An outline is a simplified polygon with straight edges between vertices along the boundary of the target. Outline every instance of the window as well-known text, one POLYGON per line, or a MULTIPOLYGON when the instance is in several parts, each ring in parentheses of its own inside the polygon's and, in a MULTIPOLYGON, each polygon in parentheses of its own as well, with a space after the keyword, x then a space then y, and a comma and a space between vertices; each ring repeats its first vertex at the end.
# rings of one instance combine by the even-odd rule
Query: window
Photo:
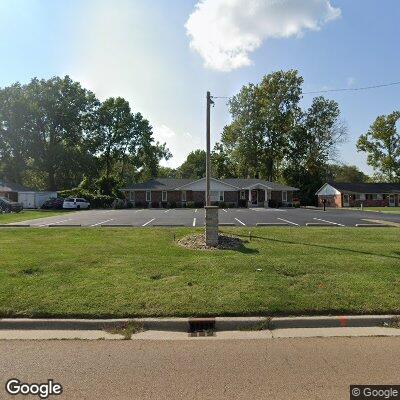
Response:
POLYGON ((166 202, 167 200, 167 191, 162 191, 162 202, 166 202))
POLYGON ((210 191, 210 201, 213 202, 223 202, 224 200, 224 192, 222 191, 210 191))
POLYGON ((287 202, 287 191, 282 191, 282 202, 285 202, 283 203, 287 202))
POLYGON ((240 190, 240 198, 241 200, 245 200, 246 198, 246 193, 243 189, 241 192, 240 190))
POLYGON ((182 191, 182 202, 186 202, 186 191, 182 191))
POLYGON ((366 195, 362 193, 361 195, 360 193, 360 200, 366 200, 366 195))
POLYGON ((377 194, 377 200, 383 200, 383 195, 381 194, 377 194))
POLYGON ((134 201, 135 197, 135 193, 134 191, 130 191, 129 194, 129 199, 130 201, 134 201))
POLYGON ((146 193, 146 200, 147 202, 151 202, 151 190, 147 190, 146 193))
POLYGON ((224 193, 225 192, 221 191, 219 193, 219 200, 220 202, 224 202, 224 193))
POLYGON ((378 195, 376 194, 372 194, 372 200, 377 200, 378 199, 378 195))

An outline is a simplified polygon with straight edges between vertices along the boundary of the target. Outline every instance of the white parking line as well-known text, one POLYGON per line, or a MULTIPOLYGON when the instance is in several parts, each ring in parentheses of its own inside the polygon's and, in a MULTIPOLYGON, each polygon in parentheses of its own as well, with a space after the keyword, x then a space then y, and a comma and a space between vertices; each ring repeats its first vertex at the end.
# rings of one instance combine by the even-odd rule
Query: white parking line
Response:
POLYGON ((285 219, 281 218, 276 217, 278 218, 277 219, 287 223, 290 224, 297 226, 301 226, 298 224, 285 219))
POLYGON ((345 227, 345 225, 338 223, 334 222, 321 219, 317 218, 312 218, 315 220, 331 224, 339 226, 345 227))
POLYGON ((172 210, 170 209, 167 210, 163 212, 166 213, 167 213, 172 210))
POLYGON ((241 225, 245 226, 247 225, 240 220, 236 218, 234 219, 239 222, 241 225))
POLYGON ((197 213, 198 209, 195 209, 195 213, 197 213))
POLYGON ((227 210, 225 209, 223 209, 221 210, 227 213, 227 210))
POLYGON ((152 219, 141 226, 144 227, 146 226, 155 220, 155 218, 152 219))
POLYGON ((197 226, 196 225, 196 218, 194 218, 193 221, 193 227, 197 226))
POLYGON ((111 219, 97 223, 91 225, 91 227, 93 227, 104 224, 108 222, 113 221, 113 219, 111 219))

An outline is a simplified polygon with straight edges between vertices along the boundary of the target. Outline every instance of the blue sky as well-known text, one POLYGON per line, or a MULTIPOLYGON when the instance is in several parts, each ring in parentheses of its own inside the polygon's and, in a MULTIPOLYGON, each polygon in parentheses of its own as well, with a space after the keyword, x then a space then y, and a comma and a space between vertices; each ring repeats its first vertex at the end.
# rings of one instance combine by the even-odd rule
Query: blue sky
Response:
MULTIPOLYGON (((140 111, 153 124, 158 141, 166 141, 174 156, 166 165, 177 166, 185 159, 189 151, 204 146, 205 94, 208 89, 217 96, 232 96, 245 84, 259 81, 263 75, 279 69, 298 69, 304 78, 304 91, 372 85, 400 80, 399 28, 400 2, 395 0, 204 0, 201 8, 195 8, 199 1, 185 0, 29 0, 0 0, 0 88, 17 81, 27 82, 33 77, 45 78, 68 74, 96 93, 100 99, 119 95, 128 98, 134 111, 140 111)), ((364 155, 356 152, 355 143, 359 135, 365 132, 376 117, 399 109, 400 85, 387 88, 358 92, 330 93, 324 96, 337 100, 349 129, 349 141, 341 146, 338 161, 355 165, 370 173, 364 155)), ((214 141, 218 140, 223 127, 230 120, 225 103, 220 99, 212 111, 212 135, 214 141)), ((303 101, 304 108, 310 104, 313 96, 305 95, 303 101)))

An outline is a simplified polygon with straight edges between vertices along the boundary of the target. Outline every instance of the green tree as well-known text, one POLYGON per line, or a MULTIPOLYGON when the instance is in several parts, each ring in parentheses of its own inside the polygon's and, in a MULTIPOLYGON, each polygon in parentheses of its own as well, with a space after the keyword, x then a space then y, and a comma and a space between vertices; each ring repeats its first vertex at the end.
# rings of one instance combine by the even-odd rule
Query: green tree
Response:
POLYGON ((198 150, 193 151, 188 155, 186 160, 178 169, 178 174, 180 178, 199 179, 205 177, 206 167, 206 152, 203 150, 198 149, 198 150))
POLYGON ((16 84, 4 89, 0 90, 0 122, 1 138, 0 153, 1 161, 5 166, 5 172, 8 178, 22 183, 27 176, 39 186, 44 189, 55 190, 63 187, 67 184, 78 184, 84 174, 95 170, 94 159, 90 151, 87 136, 94 129, 93 118, 98 102, 93 93, 82 88, 80 84, 67 77, 62 78, 56 77, 46 80, 33 79, 29 84, 25 85, 16 84))
POLYGON ((172 168, 161 166, 158 169, 157 177, 160 178, 176 178, 178 173, 177 174, 177 170, 172 168))
POLYGON ((368 182, 371 178, 356 167, 357 166, 351 165, 344 165, 332 164, 328 166, 327 177, 326 181, 332 181, 346 183, 359 183, 368 182))
POLYGON ((367 154, 367 163, 381 176, 388 182, 400 182, 400 134, 397 128, 397 124, 400 118, 400 111, 396 111, 390 114, 378 116, 365 135, 361 135, 357 143, 357 150, 367 154))
POLYGON ((218 179, 236 177, 236 167, 231 161, 229 156, 224 147, 223 143, 216 143, 213 150, 211 154, 211 162, 212 176, 218 179))
POLYGON ((242 87, 241 91, 229 101, 229 110, 232 117, 232 123, 224 128, 221 140, 231 160, 237 167, 238 175, 246 177, 259 177, 274 181, 280 176, 280 168, 288 147, 289 139, 294 127, 299 110, 299 104, 303 80, 294 69, 289 71, 278 71, 265 76, 258 85, 251 84, 242 87))

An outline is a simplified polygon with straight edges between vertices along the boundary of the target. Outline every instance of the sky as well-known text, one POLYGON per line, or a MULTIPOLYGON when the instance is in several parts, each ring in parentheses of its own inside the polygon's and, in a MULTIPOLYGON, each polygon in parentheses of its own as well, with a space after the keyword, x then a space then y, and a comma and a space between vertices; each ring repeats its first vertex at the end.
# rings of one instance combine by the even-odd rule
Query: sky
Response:
MULTIPOLYGON (((0 0, 0 88, 18 81, 25 84, 33 77, 44 78, 69 75, 103 100, 111 96, 121 96, 129 100, 133 111, 142 113, 152 124, 156 139, 167 144, 174 157, 162 165, 176 167, 182 163, 190 151, 205 147, 205 98, 207 89, 215 96, 233 96, 245 84, 259 82, 264 75, 279 70, 297 69, 304 79, 303 92, 342 88, 354 88, 400 81, 399 25, 400 1, 395 0, 71 0, 0 0)), ((370 174, 365 154, 357 153, 355 146, 358 137, 365 132, 377 116, 400 109, 400 85, 365 91, 326 93, 325 96, 338 102, 349 132, 348 141, 340 147, 337 162, 355 165, 370 174)), ((225 99, 218 99, 212 111, 212 142, 219 141, 223 126, 231 122, 225 99)), ((310 106, 313 96, 305 94, 302 101, 303 108, 310 106)))

